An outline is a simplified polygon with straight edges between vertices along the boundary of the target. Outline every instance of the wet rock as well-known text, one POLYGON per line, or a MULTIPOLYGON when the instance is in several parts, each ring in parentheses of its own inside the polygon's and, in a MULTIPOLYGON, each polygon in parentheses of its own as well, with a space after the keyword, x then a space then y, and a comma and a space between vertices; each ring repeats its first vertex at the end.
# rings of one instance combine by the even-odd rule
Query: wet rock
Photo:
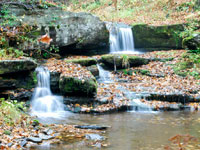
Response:
POLYGON ((87 70, 91 72, 93 76, 98 77, 99 75, 99 71, 97 65, 93 65, 88 67, 87 66, 87 70))
POLYGON ((43 130, 43 133, 47 135, 51 135, 55 132, 51 129, 50 129, 46 128, 48 129, 43 130))
POLYGON ((74 113, 80 113, 81 111, 81 107, 75 107, 73 110, 74 113))
POLYGON ((105 137, 101 136, 98 134, 87 134, 86 133, 85 138, 89 140, 100 141, 105 140, 105 137))
POLYGON ((9 147, 10 147, 14 144, 11 142, 6 145, 9 147))
POLYGON ((110 54, 108 55, 104 55, 100 58, 99 62, 102 63, 104 68, 113 70, 116 66, 116 69, 121 69, 131 67, 135 67, 147 64, 149 63, 149 59, 143 58, 136 56, 120 55, 114 54, 110 54))
POLYGON ((43 140, 47 140, 55 138, 53 137, 55 136, 48 135, 42 134, 44 133, 39 133, 39 138, 43 140))
POLYGON ((63 103, 67 105, 74 104, 90 104, 94 102, 95 100, 95 98, 83 97, 65 97, 63 101, 65 102, 63 103))
POLYGON ((20 92, 16 91, 15 94, 9 94, 11 100, 12 98, 12 100, 25 101, 30 100, 32 96, 32 91, 18 91, 20 92))
POLYGON ((86 129, 99 130, 105 130, 110 127, 106 126, 102 126, 94 125, 78 125, 76 126, 75 127, 75 128, 86 129))
POLYGON ((26 139, 25 139, 21 142, 20 143, 21 148, 22 147, 26 146, 27 142, 28 143, 26 139))
POLYGON ((182 103, 183 104, 191 102, 196 102, 200 101, 200 98, 198 101, 198 99, 193 97, 189 95, 183 94, 176 94, 178 93, 170 94, 165 94, 159 93, 161 94, 157 93, 154 93, 156 94, 151 93, 150 95, 145 98, 148 100, 157 100, 161 101, 174 102, 182 103))
POLYGON ((54 93, 59 93, 60 91, 59 87, 60 73, 58 72, 52 72, 51 70, 50 75, 50 83, 51 91, 54 93))
POLYGON ((28 136, 27 141, 30 141, 36 143, 41 143, 42 141, 42 139, 37 137, 29 137, 28 136))

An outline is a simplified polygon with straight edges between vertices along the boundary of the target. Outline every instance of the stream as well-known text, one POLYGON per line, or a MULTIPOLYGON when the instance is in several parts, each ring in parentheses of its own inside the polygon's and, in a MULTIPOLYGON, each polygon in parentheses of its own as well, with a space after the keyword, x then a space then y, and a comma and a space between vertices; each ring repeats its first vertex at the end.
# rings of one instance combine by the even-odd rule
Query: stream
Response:
MULTIPOLYGON (((131 111, 116 113, 100 115, 90 114, 76 114, 70 113, 61 117, 62 119, 51 118, 48 120, 44 117, 39 120, 43 123, 73 124, 84 125, 101 125, 110 126, 105 133, 107 147, 99 147, 97 146, 93 147, 87 145, 86 141, 65 142, 61 144, 51 144, 41 145, 31 148, 31 150, 41 150, 45 149, 58 150, 72 150, 79 149, 83 150, 96 149, 119 150, 162 150, 166 146, 170 146, 171 142, 168 140, 172 137, 178 135, 187 135, 193 136, 196 138, 200 138, 200 129, 199 125, 200 121, 200 112, 186 110, 182 111, 152 111, 152 109, 143 104, 139 101, 137 101, 142 95, 138 96, 125 89, 119 85, 117 88, 124 93, 127 98, 131 99, 133 108, 131 111)), ((111 53, 124 52, 131 50, 135 53, 138 52, 134 50, 134 44, 129 43, 134 39, 126 40, 125 31, 130 38, 132 35, 130 28, 119 28, 113 28, 110 35, 111 49, 111 53), (120 41, 122 41, 120 46, 120 41)), ((105 87, 106 86, 115 82, 116 79, 113 79, 111 72, 104 70, 99 64, 97 65, 99 72, 99 77, 97 80, 99 84, 103 83, 105 87)), ((46 109, 53 113, 59 114, 60 111, 63 111, 63 108, 57 106, 56 109, 46 109)), ((52 100, 56 101, 60 105, 58 97, 57 98, 52 100)), ((45 99, 45 97, 39 97, 39 101, 45 99)), ((50 92, 49 96, 55 98, 50 92)), ((36 96, 35 100, 37 103, 38 99, 36 96)), ((200 145, 199 144, 197 149, 200 149, 200 145)), ((50 105, 46 105, 45 107, 50 107, 50 105)), ((48 84, 47 88, 50 89, 48 84)), ((39 109, 37 106, 35 109, 39 109)), ((43 68, 43 72, 45 71, 43 68)))
MULTIPOLYGON (((91 125, 100 125, 111 126, 107 130, 105 134, 107 146, 102 148, 88 146, 84 140, 79 142, 75 141, 71 143, 67 142, 61 143, 63 144, 41 145, 30 149, 33 150, 41 150, 45 149, 54 150, 64 150, 66 149, 71 150, 78 149, 85 150, 94 149, 121 150, 123 149, 126 150, 136 149, 134 150, 157 150, 164 149, 165 146, 170 145, 169 139, 177 134, 182 135, 188 134, 197 138, 200 138, 199 132, 200 130, 199 124, 200 120, 200 113, 187 110, 183 111, 153 111, 149 109, 136 109, 126 112, 116 113, 103 115, 85 114, 70 114, 61 120, 59 119, 52 118, 49 120, 46 118, 40 120, 41 122, 46 123, 56 123, 60 124, 64 123, 68 124, 91 125)), ((109 71, 105 71, 101 66, 98 66, 100 73, 100 77, 98 80, 98 82, 106 84, 111 84, 109 83, 114 82, 109 71)))
MULTIPOLYGON (((106 133, 107 141, 111 145, 100 149, 115 150, 129 150, 133 149, 138 150, 149 150, 164 149, 164 147, 170 143, 168 139, 178 134, 183 135, 188 134, 197 138, 200 138, 199 131, 200 131, 199 122, 200 113, 196 112, 184 111, 174 111, 170 112, 127 112, 115 114, 100 115, 94 116, 96 115, 75 114, 65 120, 65 123, 80 124, 89 124, 106 125, 111 126, 106 133)), ((87 150, 91 149, 93 148, 88 146, 83 142, 76 142, 74 143, 65 143, 61 145, 53 145, 50 147, 44 147, 44 146, 33 148, 34 149, 40 149, 63 150, 67 149, 72 150, 76 149, 87 150)))

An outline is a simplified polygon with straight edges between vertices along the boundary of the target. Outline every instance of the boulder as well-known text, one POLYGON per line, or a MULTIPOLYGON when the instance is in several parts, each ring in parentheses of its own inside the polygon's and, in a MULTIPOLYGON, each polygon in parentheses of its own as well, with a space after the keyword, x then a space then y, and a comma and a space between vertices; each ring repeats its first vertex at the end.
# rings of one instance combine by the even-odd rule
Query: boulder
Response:
POLYGON ((87 70, 91 72, 93 76, 98 77, 99 75, 99 71, 97 65, 91 65, 93 66, 89 66, 88 65, 87 70))
POLYGON ((182 40, 179 35, 180 33, 180 32, 184 31, 184 25, 182 24, 169 25, 157 26, 153 26, 145 24, 135 24, 137 25, 132 25, 132 29, 134 37, 135 48, 141 48, 154 50, 156 49, 160 50, 161 49, 181 49, 182 47, 182 40))
POLYGON ((131 67, 136 67, 142 65, 148 64, 149 60, 147 59, 135 56, 121 55, 114 55, 111 54, 107 55, 103 55, 99 61, 100 62, 104 64, 102 65, 108 69, 112 69, 113 70, 116 65, 117 70, 118 69, 119 69, 131 67))
MULTIPOLYGON (((10 5, 9 10, 18 17, 18 25, 25 23, 27 25, 34 26, 37 30, 32 31, 30 36, 36 39, 43 35, 47 34, 54 40, 50 44, 60 48, 60 53, 63 54, 75 53, 75 54, 97 53, 102 51, 100 50, 110 50, 105 48, 109 45, 109 33, 106 28, 105 23, 101 21, 98 17, 88 13, 76 13, 65 11, 60 8, 52 7, 47 8, 49 9, 43 9, 35 8, 31 10, 26 10, 21 7, 18 7, 10 5)), ((49 47, 42 44, 38 42, 32 45, 32 49, 41 48, 47 48, 49 47)), ((23 43, 20 47, 22 48, 26 48, 27 43, 23 43)), ((30 42, 28 47, 31 48, 30 42)))
POLYGON ((59 60, 53 59, 55 60, 50 60, 45 64, 49 70, 50 72, 50 82, 52 89, 53 92, 58 91, 55 93, 63 94, 61 95, 68 96, 75 96, 79 97, 81 96, 90 97, 94 97, 97 93, 97 83, 95 77, 84 67, 83 67, 79 64, 71 63, 67 63, 63 60, 59 60))
POLYGON ((66 96, 66 95, 81 96, 94 97, 96 95, 97 91, 97 83, 95 78, 81 79, 71 77, 67 77, 63 76, 60 79, 59 83, 59 87, 62 94, 66 96))
POLYGON ((51 91, 54 93, 59 93, 60 92, 59 85, 60 75, 61 73, 60 72, 50 71, 50 83, 51 91))
POLYGON ((186 37, 184 40, 183 38, 183 43, 182 43, 184 48, 191 50, 200 50, 200 32, 197 32, 191 35, 192 36, 186 37))

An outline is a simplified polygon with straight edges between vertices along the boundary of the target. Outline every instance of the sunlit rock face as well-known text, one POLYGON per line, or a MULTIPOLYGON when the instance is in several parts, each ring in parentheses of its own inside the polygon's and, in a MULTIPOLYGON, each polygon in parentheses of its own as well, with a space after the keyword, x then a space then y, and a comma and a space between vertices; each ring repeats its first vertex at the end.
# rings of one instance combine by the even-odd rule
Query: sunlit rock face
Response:
MULTIPOLYGON (((60 48, 60 53, 64 54, 73 53, 89 53, 96 52, 96 53, 100 52, 108 46, 109 40, 109 33, 106 28, 105 23, 103 22, 97 17, 88 13, 74 13, 61 10, 63 9, 56 8, 40 9, 36 8, 30 11, 27 11, 22 8, 17 8, 12 6, 9 8, 11 12, 15 13, 18 18, 20 24, 25 22, 28 25, 34 26, 34 28, 38 28, 32 32, 31 37, 35 37, 37 38, 43 35, 47 34, 54 40, 50 43, 60 48)), ((39 47, 47 48, 49 47, 38 42, 32 45, 28 42, 29 48, 34 48, 39 47)), ((26 48, 27 44, 26 42, 19 46, 22 48, 26 48)))

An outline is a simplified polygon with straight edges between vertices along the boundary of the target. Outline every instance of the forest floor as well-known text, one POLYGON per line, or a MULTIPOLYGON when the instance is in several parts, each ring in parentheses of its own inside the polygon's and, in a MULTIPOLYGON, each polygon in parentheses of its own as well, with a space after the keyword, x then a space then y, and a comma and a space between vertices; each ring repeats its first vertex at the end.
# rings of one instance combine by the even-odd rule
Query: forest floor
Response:
MULTIPOLYGON (((155 61, 151 61, 147 65, 143 65, 139 67, 133 67, 112 72, 112 80, 114 81, 108 84, 103 83, 99 83, 97 95, 96 100, 103 103, 102 105, 83 105, 75 104, 68 107, 73 111, 75 108, 79 108, 81 113, 103 113, 121 110, 125 107, 126 108, 131 105, 131 99, 127 98, 126 94, 120 89, 124 89, 127 91, 137 93, 150 93, 158 95, 161 95, 161 97, 153 98, 146 100, 140 97, 140 102, 150 107, 154 110, 169 110, 174 108, 169 108, 175 104, 177 108, 185 105, 190 106, 192 110, 196 110, 200 109, 199 104, 199 97, 200 93, 199 91, 200 77, 199 66, 200 68, 199 55, 189 53, 185 50, 171 50, 169 51, 159 51, 151 52, 143 54, 133 55, 149 59, 155 61), (171 101, 171 98, 164 98, 170 95, 175 99, 171 101), (182 94, 184 97, 178 97, 182 94), (184 102, 179 99, 183 99, 184 98, 184 102)), ((81 56, 74 56, 75 59, 84 58, 81 56)), ((102 56, 93 56, 96 58, 100 58, 102 56)), ((73 56, 69 57, 73 59, 73 56)))
POLYGON ((94 2, 94 0, 81 0, 79 1, 74 1, 70 3, 70 4, 66 6, 66 10, 70 11, 79 12, 88 12, 94 14, 98 16, 104 21, 121 22, 129 24, 135 24, 139 23, 139 24, 143 23, 153 25, 164 25, 173 24, 186 23, 191 21, 192 20, 198 20, 200 17, 199 7, 197 4, 196 0, 146 0, 122 1, 118 1, 117 4, 117 9, 115 6, 115 2, 110 0, 101 0, 97 2, 94 2))

